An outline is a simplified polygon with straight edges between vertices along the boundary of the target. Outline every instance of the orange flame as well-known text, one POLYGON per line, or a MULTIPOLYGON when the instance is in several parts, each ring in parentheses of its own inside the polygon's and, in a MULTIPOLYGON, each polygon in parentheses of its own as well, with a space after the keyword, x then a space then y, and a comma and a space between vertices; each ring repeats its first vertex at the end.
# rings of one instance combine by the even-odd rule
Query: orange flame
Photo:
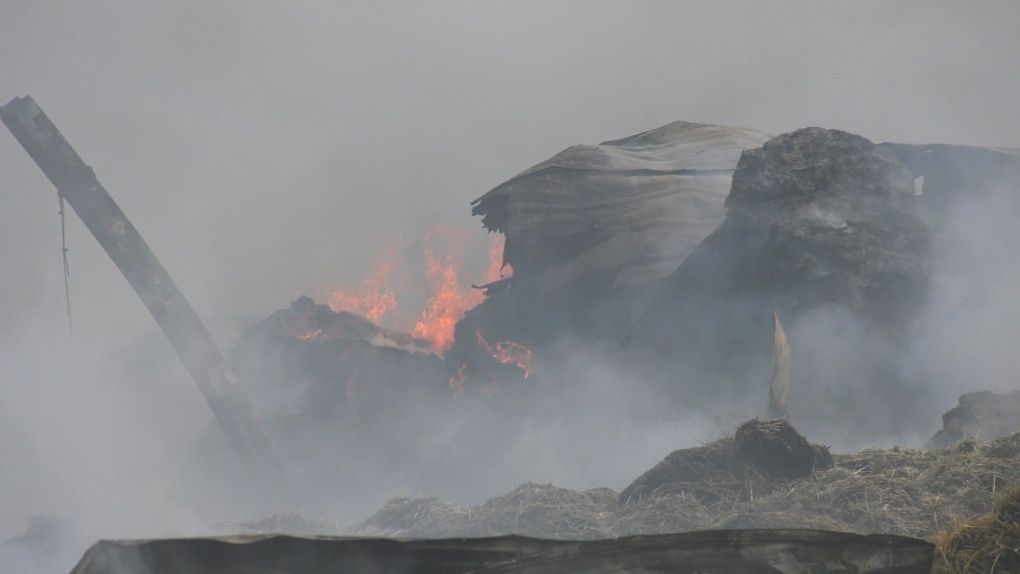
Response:
POLYGON ((495 345, 489 345, 476 327, 476 332, 478 343, 482 347, 494 358, 504 364, 509 364, 514 365, 520 368, 524 371, 524 379, 529 377, 531 366, 532 352, 526 347, 517 343, 511 342, 500 342, 495 345))
MULTIPOLYGON (((482 291, 463 285, 460 278, 464 248, 469 241, 466 231, 441 223, 426 232, 423 242, 427 281, 429 285, 425 309, 410 329, 395 325, 390 328, 410 331, 414 337, 430 341, 435 352, 444 353, 452 346, 454 339, 454 328, 465 312, 481 303, 485 298, 482 291)), ((360 286, 354 289, 334 287, 325 294, 324 300, 334 312, 347 311, 361 315, 378 324, 397 310, 397 299, 394 293, 393 277, 398 265, 397 244, 390 246, 372 267, 360 286)), ((483 283, 490 283, 508 275, 502 272, 503 244, 499 235, 495 235, 488 249, 488 263, 483 283)), ((303 338, 314 338, 312 334, 303 338)))
POLYGON ((326 296, 326 303, 335 312, 346 311, 362 315, 377 324, 388 312, 396 309, 397 303, 392 287, 392 277, 396 262, 396 245, 394 244, 385 251, 382 256, 370 269, 361 286, 353 290, 345 290, 337 286, 332 288, 326 296))
POLYGON ((453 398, 456 398, 463 391, 465 379, 465 374, 468 364, 464 363, 457 371, 455 376, 450 378, 450 386, 453 391, 453 398))
MULTIPOLYGON (((421 317, 412 331, 413 336, 431 341, 436 352, 443 353, 451 347, 454 341, 454 328, 465 312, 481 303, 485 296, 478 290, 463 287, 459 279, 457 269, 460 263, 462 245, 466 242, 463 232, 446 225, 439 225, 429 230, 425 235, 425 251, 426 273, 434 293, 421 317), (445 240, 447 253, 442 257, 436 256, 435 244, 438 239, 445 240)), ((493 252, 490 248, 490 275, 491 273, 493 252)), ((499 247, 500 261, 502 257, 501 247, 499 247)))

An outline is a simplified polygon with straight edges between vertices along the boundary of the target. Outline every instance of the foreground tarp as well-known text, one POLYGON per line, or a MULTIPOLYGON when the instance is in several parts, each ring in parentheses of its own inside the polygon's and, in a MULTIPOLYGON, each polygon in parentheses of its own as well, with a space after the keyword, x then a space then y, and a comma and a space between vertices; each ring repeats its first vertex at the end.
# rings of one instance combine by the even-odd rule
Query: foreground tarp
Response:
POLYGON ((101 541, 90 548, 71 574, 297 574, 346 573, 453 574, 471 572, 546 574, 576 572, 599 573, 637 573, 790 574, 794 573, 929 574, 933 560, 933 545, 919 539, 887 535, 861 535, 813 530, 725 530, 662 535, 636 536, 584 542, 544 540, 516 536, 470 539, 412 540, 275 536, 258 536, 130 541, 101 541))

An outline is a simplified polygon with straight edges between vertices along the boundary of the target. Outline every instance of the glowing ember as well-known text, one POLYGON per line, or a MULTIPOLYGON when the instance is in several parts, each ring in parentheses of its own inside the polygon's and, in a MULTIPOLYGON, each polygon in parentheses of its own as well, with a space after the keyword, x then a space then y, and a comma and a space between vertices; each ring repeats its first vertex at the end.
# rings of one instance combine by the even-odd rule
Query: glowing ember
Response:
POLYGON ((483 348, 494 358, 504 364, 508 364, 516 366, 520 368, 524 371, 524 378, 527 378, 530 373, 532 353, 529 349, 522 345, 512 342, 500 342, 495 345, 490 345, 483 337, 477 328, 476 333, 479 345, 483 348))
POLYGON ((468 365, 465 362, 457 371, 455 376, 450 378, 450 386, 453 391, 453 397, 456 398, 463 391, 465 378, 465 373, 468 365))
POLYGON ((290 332, 290 335, 296 338, 303 340, 309 340, 314 339, 322 333, 322 329, 313 329, 303 332, 290 332))

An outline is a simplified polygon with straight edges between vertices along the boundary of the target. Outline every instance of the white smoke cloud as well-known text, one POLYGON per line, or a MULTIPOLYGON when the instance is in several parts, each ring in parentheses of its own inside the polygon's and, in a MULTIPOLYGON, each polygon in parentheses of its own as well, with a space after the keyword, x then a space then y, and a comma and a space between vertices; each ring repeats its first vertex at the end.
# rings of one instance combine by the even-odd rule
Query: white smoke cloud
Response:
MULTIPOLYGON (((1016 146, 1020 117, 1014 112, 1017 83, 1011 51, 1020 4, 986 1, 979 10, 953 3, 912 2, 842 6, 801 3, 528 3, 501 4, 251 3, 48 3, 8 0, 0 24, 0 103, 30 93, 99 176, 201 314, 265 315, 338 276, 360 278, 378 244, 397 234, 414 239, 438 220, 473 226, 467 202, 509 177, 572 144, 620 137, 681 119, 752 127, 777 134, 810 125, 844 129, 877 140, 1016 146)), ((67 348, 55 191, 16 142, 0 129, 0 246, 0 385, 0 536, 18 536, 33 516, 50 515, 72 522, 75 539, 56 571, 97 537, 202 534, 207 527, 172 483, 181 478, 180 457, 194 446, 195 422, 158 433, 144 429, 147 400, 103 386, 96 374, 99 360, 155 326, 120 274, 73 214, 68 219, 75 344, 73 356, 67 348)), ((945 378, 944 399, 962 378, 1005 389, 1011 379, 1008 351, 1014 314, 1006 273, 984 289, 977 307, 949 305, 930 328, 935 333, 952 326, 961 336, 933 339, 918 349, 917 363, 945 378)), ((536 445, 561 440, 529 474, 582 487, 581 467, 567 462, 571 429, 535 428, 516 445, 523 463, 535 460, 536 445)), ((633 455, 604 479, 634 475, 673 447, 662 443, 661 453, 633 455)), ((1001 222, 963 219, 959 225, 981 224, 974 251, 998 244, 1001 222)), ((181 421, 208 421, 203 404, 180 399, 181 421)), ((624 374, 605 375, 611 387, 624 374)))

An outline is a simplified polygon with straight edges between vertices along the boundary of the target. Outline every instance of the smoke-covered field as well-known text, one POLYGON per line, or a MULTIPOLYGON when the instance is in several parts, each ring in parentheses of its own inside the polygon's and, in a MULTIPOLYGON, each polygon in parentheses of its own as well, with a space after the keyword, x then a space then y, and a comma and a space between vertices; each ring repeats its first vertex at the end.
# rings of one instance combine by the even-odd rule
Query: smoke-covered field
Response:
MULTIPOLYGON (((394 244, 406 254, 406 277, 395 274, 400 320, 384 327, 411 331, 428 295, 421 243, 435 225, 449 225, 466 236, 464 283, 483 281, 490 239, 470 212, 469 201, 570 145, 614 139, 680 120, 756 128, 777 135, 808 126, 835 128, 880 141, 1020 148, 1020 115, 1015 114, 1018 4, 984 1, 980 9, 949 2, 819 4, 808 2, 737 3, 359 3, 42 2, 6 0, 0 20, 0 103, 31 94, 99 177, 226 348, 244 325, 261 319, 303 294, 321 297, 337 285, 358 286, 394 244)), ((247 496, 256 486, 229 486, 239 469, 196 464, 195 453, 208 438, 211 413, 124 278, 69 208, 67 234, 72 330, 67 323, 56 191, 6 129, 0 131, 0 520, 0 571, 65 572, 96 539, 200 535, 229 531, 234 524, 279 512, 301 512, 338 527, 359 524, 392 496, 435 496, 469 507, 530 480, 573 489, 622 488, 669 452, 716 438, 764 410, 764 396, 700 387, 691 407, 665 417, 658 387, 574 340, 557 342, 573 402, 559 413, 504 413, 514 424, 491 430, 504 452, 463 452, 428 480, 393 474, 352 486, 320 474, 276 496, 247 496)), ((822 312, 801 321, 790 337, 803 342, 800 366, 843 375, 821 383, 794 411, 809 439, 845 453, 869 446, 921 446, 962 391, 1017 389, 1013 344, 1020 337, 1016 197, 1008 189, 953 208, 936 242, 940 278, 914 330, 921 335, 890 359, 901 388, 874 387, 870 401, 848 392, 862 362, 880 354, 845 316, 822 312)), ((413 446, 427 460, 449 461, 450 441, 471 418, 465 411, 413 446)), ((339 467, 370 465, 380 452, 334 463, 339 467)))

